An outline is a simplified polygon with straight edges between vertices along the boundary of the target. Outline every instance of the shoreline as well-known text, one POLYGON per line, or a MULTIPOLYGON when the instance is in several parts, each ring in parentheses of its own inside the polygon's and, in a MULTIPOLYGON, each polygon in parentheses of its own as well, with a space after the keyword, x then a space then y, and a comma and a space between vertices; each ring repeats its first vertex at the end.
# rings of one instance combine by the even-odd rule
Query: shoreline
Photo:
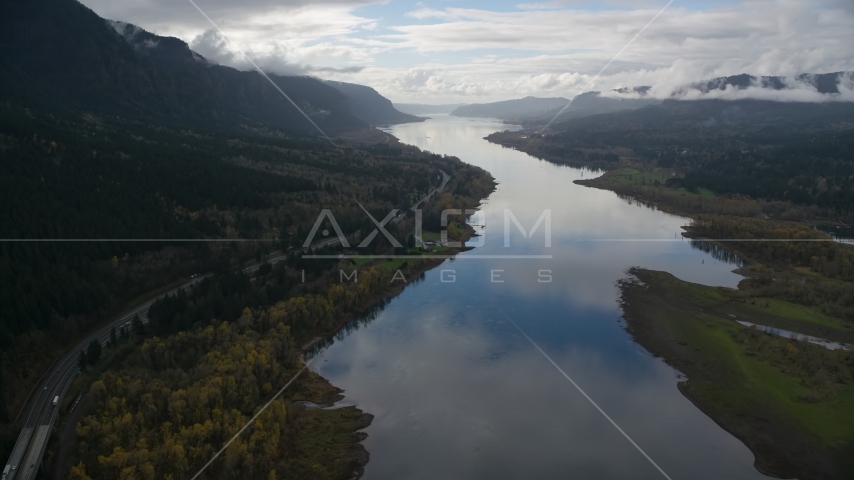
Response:
MULTIPOLYGON (((366 314, 382 302, 393 298, 399 295, 408 287, 419 279, 422 275, 446 262, 449 258, 435 258, 425 255, 423 260, 419 260, 418 266, 408 272, 408 277, 405 282, 397 283, 389 289, 376 295, 354 311, 347 314, 328 331, 314 336, 307 342, 299 347, 304 354, 314 349, 321 350, 327 346, 329 342, 353 320, 366 314)), ((356 468, 351 479, 356 480, 362 477, 365 468, 370 459, 370 452, 364 447, 363 442, 369 435, 363 431, 373 423, 374 415, 362 410, 357 405, 353 405, 334 410, 347 411, 354 411, 358 413, 358 420, 354 423, 350 417, 350 425, 359 426, 354 430, 344 427, 343 431, 357 439, 350 450, 350 455, 356 462, 356 468)), ((314 401, 319 405, 331 405, 344 398, 344 391, 322 376, 307 369, 308 374, 317 377, 315 381, 322 390, 325 398, 321 401, 314 401)), ((458 241, 464 245, 458 248, 449 248, 442 254, 455 256, 460 253, 473 249, 475 247, 466 247, 465 243, 478 234, 469 224, 464 224, 463 235, 458 241)), ((478 210, 488 195, 478 201, 478 210)), ((301 367, 307 364, 303 359, 297 366, 301 367)), ((297 400, 290 403, 293 405, 302 400, 297 400)), ((317 411, 330 411, 321 408, 317 411)))
POLYGON ((726 297, 734 290, 684 282, 665 272, 634 268, 628 272, 639 281, 627 279, 620 282, 620 305, 626 324, 626 330, 639 345, 687 377, 677 383, 678 390, 701 411, 725 430, 744 443, 755 457, 754 467, 762 474, 779 478, 822 479, 848 479, 854 466, 845 454, 854 444, 849 438, 834 446, 828 444, 828 425, 803 425, 808 415, 800 416, 805 406, 822 415, 840 413, 840 399, 852 393, 849 387, 817 402, 788 398, 796 393, 802 395, 811 389, 801 384, 803 376, 779 371, 779 356, 770 355, 761 348, 797 349, 807 355, 821 355, 824 347, 793 341, 740 326, 726 312, 736 311, 741 319, 753 308, 726 297), (763 346, 758 350, 745 343, 745 337, 763 346))
MULTIPOLYGON (((721 427, 744 443, 755 457, 754 467, 762 474, 778 478, 850 479, 854 464, 844 458, 844 449, 854 446, 854 441, 849 437, 845 448, 830 446, 826 440, 808 429, 769 396, 763 398, 765 402, 755 399, 744 399, 729 390, 734 382, 752 383, 738 377, 737 362, 732 372, 722 369, 723 360, 694 354, 686 346, 713 337, 708 331, 698 330, 695 337, 666 319, 665 309, 687 322, 691 319, 708 321, 708 304, 703 308, 684 300, 668 303, 667 297, 673 295, 684 282, 663 272, 632 268, 628 273, 641 281, 642 286, 626 280, 620 282, 620 305, 628 332, 638 344, 686 376, 687 380, 676 383, 678 390, 702 412, 721 427)), ((735 271, 744 277, 735 289, 699 286, 710 291, 727 292, 729 302, 744 304, 728 307, 742 319, 750 319, 754 324, 771 326, 833 339, 842 342, 849 342, 854 336, 851 331, 825 327, 796 318, 748 308, 749 295, 756 294, 753 283, 767 267, 738 245, 706 240, 696 226, 684 226, 683 238, 706 242, 740 256, 746 263, 735 271)), ((749 212, 756 203, 750 199, 734 199, 705 198, 691 193, 698 202, 686 207, 670 203, 677 193, 661 185, 651 186, 621 182, 619 177, 634 171, 631 167, 618 166, 593 179, 579 179, 573 183, 629 196, 663 212, 688 218, 695 222, 713 216, 736 219, 740 216, 723 214, 730 208, 749 212)), ((735 314, 729 314, 721 318, 728 336, 741 329, 751 330, 734 322, 735 314)), ((764 222, 777 226, 794 226, 797 222, 765 218, 764 222)), ((761 390, 766 378, 754 379, 750 388, 761 390)), ((797 349, 824 348, 798 345, 797 349)), ((793 267, 784 267, 782 271, 789 271, 793 267)))

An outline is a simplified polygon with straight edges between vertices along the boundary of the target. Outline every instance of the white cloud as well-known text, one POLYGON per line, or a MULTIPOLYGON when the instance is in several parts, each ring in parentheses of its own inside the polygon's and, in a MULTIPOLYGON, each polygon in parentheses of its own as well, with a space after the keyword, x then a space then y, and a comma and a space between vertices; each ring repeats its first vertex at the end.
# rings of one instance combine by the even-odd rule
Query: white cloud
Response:
POLYGON ((238 3, 231 0, 200 1, 199 5, 220 25, 234 43, 227 46, 210 31, 210 26, 188 3, 159 0, 116 2, 109 0, 83 0, 103 16, 134 23, 156 33, 187 39, 201 54, 218 62, 240 68, 249 68, 238 50, 247 51, 261 66, 276 73, 318 73, 325 77, 368 84, 396 101, 446 102, 487 101, 530 95, 571 97, 590 83, 590 89, 606 91, 619 86, 655 85, 658 92, 703 79, 742 73, 757 75, 793 75, 801 73, 854 70, 854 3, 850 0, 753 0, 690 8, 676 4, 661 15, 600 77, 591 83, 592 76, 646 24, 664 3, 660 1, 609 0, 614 9, 586 10, 586 2, 567 0, 523 4, 513 11, 495 11, 482 8, 465 8, 465 2, 444 9, 419 5, 414 11, 383 19, 359 14, 357 8, 376 2, 369 0, 294 1, 254 0, 238 3))
POLYGON ((663 98, 675 98, 683 100, 712 99, 734 100, 747 99, 767 100, 785 102, 814 102, 819 103, 835 101, 854 101, 854 75, 845 74, 840 77, 838 85, 839 93, 820 93, 812 83, 810 78, 802 79, 790 77, 783 77, 785 88, 780 90, 764 87, 755 80, 752 85, 745 88, 737 88, 730 85, 723 89, 716 89, 705 91, 675 86, 669 89, 663 86, 656 86, 653 93, 663 98))
POLYGON ((448 12, 440 10, 425 7, 406 13, 407 17, 419 19, 436 18, 450 18, 451 16, 448 12))

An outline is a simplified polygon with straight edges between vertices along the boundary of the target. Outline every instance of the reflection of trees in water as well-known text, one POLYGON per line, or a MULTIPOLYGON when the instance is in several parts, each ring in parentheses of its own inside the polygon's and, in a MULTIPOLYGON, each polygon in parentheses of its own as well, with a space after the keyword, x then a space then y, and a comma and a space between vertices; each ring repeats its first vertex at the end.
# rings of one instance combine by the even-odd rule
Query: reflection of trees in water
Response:
MULTIPOLYGON (((342 341, 348 336, 362 327, 367 325, 377 318, 385 309, 401 292, 391 297, 385 297, 379 300, 375 303, 366 311, 358 315, 351 317, 343 327, 332 337, 321 340, 314 344, 305 351, 305 359, 311 359, 336 342, 334 341, 342 341)), ((414 286, 424 281, 426 277, 426 272, 423 272, 408 283, 406 287, 414 286)))
POLYGON ((831 236, 835 240, 840 243, 850 244, 854 244, 854 227, 846 226, 841 227, 837 226, 819 226, 817 229, 831 236))
POLYGON ((708 241, 700 240, 691 240, 690 243, 691 247, 709 254, 717 260, 730 264, 741 266, 745 264, 744 260, 740 258, 737 254, 718 245, 708 241))
POLYGON ((641 207, 645 207, 650 210, 656 211, 658 210, 656 206, 652 204, 639 200, 635 196, 615 192, 619 198, 625 201, 630 205, 635 205, 641 207))

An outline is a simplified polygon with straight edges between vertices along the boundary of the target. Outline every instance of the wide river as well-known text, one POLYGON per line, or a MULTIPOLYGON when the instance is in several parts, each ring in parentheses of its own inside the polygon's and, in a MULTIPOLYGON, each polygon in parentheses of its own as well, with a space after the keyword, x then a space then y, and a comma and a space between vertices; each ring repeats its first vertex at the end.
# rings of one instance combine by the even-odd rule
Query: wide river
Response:
POLYGON ((680 374, 636 344, 623 328, 617 283, 633 265, 668 271, 682 279, 709 285, 735 286, 739 280, 732 266, 682 241, 680 227, 690 220, 634 204, 610 192, 575 185, 574 180, 599 175, 589 170, 559 166, 486 142, 485 135, 509 128, 495 121, 437 115, 427 122, 394 126, 387 131, 402 141, 436 153, 456 156, 494 174, 499 188, 483 203, 482 235, 469 243, 479 246, 426 273, 424 280, 405 289, 374 317, 356 322, 316 355, 311 368, 345 391, 345 401, 375 416, 364 443, 371 456, 364 479, 522 478, 527 479, 743 479, 766 478, 753 468, 754 456, 741 442, 714 423, 677 390, 680 374), (551 216, 551 247, 546 246, 545 219, 528 239, 510 218, 508 245, 504 244, 506 210, 528 231, 548 209, 551 216))

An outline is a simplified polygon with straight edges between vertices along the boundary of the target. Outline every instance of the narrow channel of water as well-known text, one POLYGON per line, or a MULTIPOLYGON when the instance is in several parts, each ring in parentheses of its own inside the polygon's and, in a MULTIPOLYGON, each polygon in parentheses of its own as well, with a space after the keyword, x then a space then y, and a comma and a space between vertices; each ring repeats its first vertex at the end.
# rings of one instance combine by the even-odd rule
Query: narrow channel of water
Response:
POLYGON ((679 374, 631 340, 621 321, 616 283, 632 265, 664 270, 686 280, 712 285, 735 286, 739 280, 727 258, 681 240, 681 227, 689 220, 621 200, 615 193, 574 185, 573 180, 597 175, 589 170, 557 166, 482 140, 489 133, 509 127, 493 121, 438 116, 423 123, 394 126, 388 131, 404 142, 438 153, 452 155, 491 171, 500 185, 484 204, 484 235, 471 241, 479 246, 425 274, 422 280, 365 318, 355 320, 315 357, 312 368, 345 391, 347 401, 376 416, 364 443, 371 456, 365 479, 509 478, 652 479, 665 477, 545 358, 544 353, 571 378, 673 479, 766 479, 753 468, 753 455, 742 443, 715 424, 677 390, 679 374), (506 209, 529 231, 546 209, 551 211, 551 247, 545 247, 544 224, 528 239, 510 222, 510 247, 504 241, 506 209), (542 354, 521 334, 520 329, 542 349, 542 354))
POLYGON ((786 338, 803 341, 819 345, 831 350, 842 349, 848 349, 851 347, 847 344, 831 341, 823 338, 807 335, 779 328, 756 324, 749 322, 737 320, 738 323, 749 328, 753 327, 761 331, 774 335, 786 338))

